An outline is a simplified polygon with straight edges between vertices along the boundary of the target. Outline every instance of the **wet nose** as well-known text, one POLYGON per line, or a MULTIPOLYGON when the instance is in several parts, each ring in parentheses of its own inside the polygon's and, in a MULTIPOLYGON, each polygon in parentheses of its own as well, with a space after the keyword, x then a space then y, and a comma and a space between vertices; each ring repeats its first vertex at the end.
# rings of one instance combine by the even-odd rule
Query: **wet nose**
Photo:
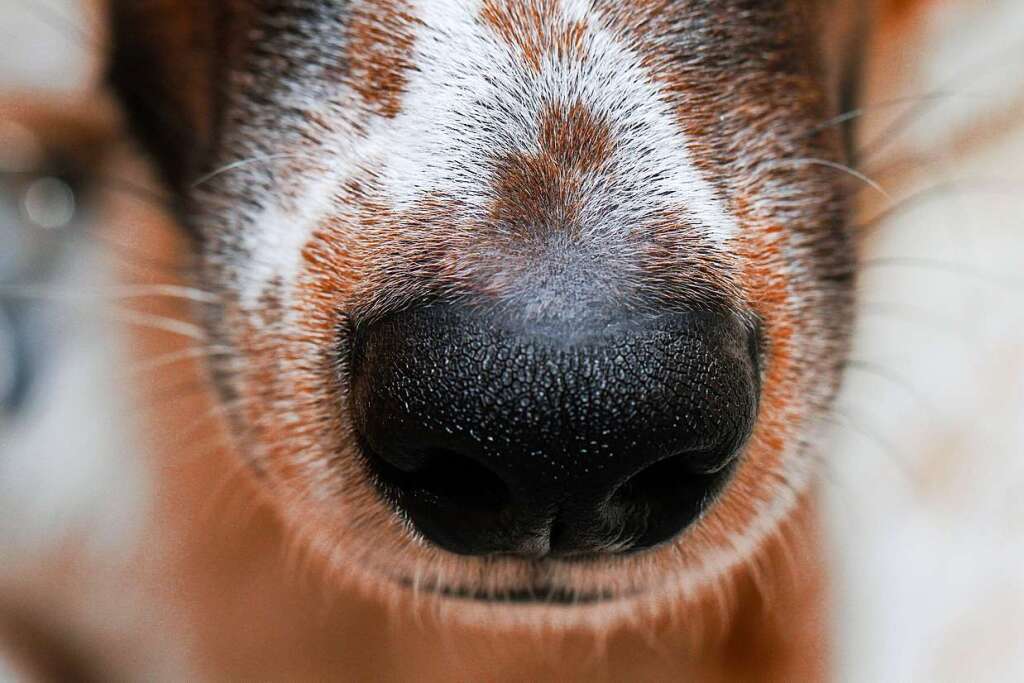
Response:
POLYGON ((671 540, 698 517, 723 486, 753 426, 759 394, 755 334, 737 315, 718 312, 686 312, 577 325, 565 322, 542 326, 468 308, 435 304, 396 313, 356 332, 351 353, 351 410, 365 460, 380 491, 425 539, 451 552, 467 555, 590 556, 642 550, 671 540))

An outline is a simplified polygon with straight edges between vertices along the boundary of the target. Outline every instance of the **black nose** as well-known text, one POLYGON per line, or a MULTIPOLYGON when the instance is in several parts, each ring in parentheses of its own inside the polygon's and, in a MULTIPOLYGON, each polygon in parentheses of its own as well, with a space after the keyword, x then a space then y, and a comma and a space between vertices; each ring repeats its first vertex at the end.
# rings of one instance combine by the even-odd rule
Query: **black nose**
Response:
POLYGON ((672 538, 699 516, 724 483, 754 421, 758 397, 757 363, 753 332, 733 314, 693 312, 577 326, 566 323, 532 325, 469 309, 435 305, 397 313, 356 333, 351 356, 353 416, 366 459, 382 492, 427 539, 452 552, 469 555, 512 554, 533 557, 618 553, 650 547, 672 538))

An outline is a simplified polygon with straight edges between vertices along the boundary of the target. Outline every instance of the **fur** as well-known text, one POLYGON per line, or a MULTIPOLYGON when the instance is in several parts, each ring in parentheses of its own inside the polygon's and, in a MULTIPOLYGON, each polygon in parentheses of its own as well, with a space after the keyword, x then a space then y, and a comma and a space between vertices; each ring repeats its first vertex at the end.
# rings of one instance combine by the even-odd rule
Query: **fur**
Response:
MULTIPOLYGON (((428 2, 285 3, 247 10, 245 36, 218 72, 225 86, 198 110, 215 112, 217 136, 204 144, 211 152, 187 170, 165 156, 167 172, 189 188, 182 197, 203 258, 202 287, 222 297, 206 315, 213 337, 234 351, 216 370, 244 451, 279 500, 282 515, 339 572, 370 583, 393 580, 492 594, 532 588, 642 596, 647 603, 673 605, 675 594, 691 594, 752 556, 805 495, 815 457, 810 441, 834 392, 850 324, 853 253, 845 226, 847 180, 833 168, 843 163, 835 127, 821 127, 836 103, 815 36, 823 10, 803 3, 564 3, 539 1, 502 3, 428 2), (541 317, 552 307, 586 308, 572 288, 584 267, 591 288, 620 308, 732 306, 760 323, 767 342, 762 413, 740 470, 720 503, 678 543, 638 560, 567 564, 455 558, 425 545, 371 495, 356 457, 337 368, 344 365, 347 328, 416 300, 485 298, 541 317)), ((191 25, 231 14, 229 2, 182 10, 191 25)), ((157 24, 134 6, 119 15, 119 35, 157 24)), ((122 91, 136 94, 142 85, 118 69, 122 91)), ((160 71, 189 62, 156 52, 160 71)), ((574 611, 580 618, 621 612, 605 607, 574 611)), ((487 618, 507 618, 516 611, 501 609, 487 618)), ((209 128, 210 116, 187 129, 209 128)), ((143 129, 157 125, 142 112, 143 129)))
MULTIPOLYGON (((132 238, 161 256, 196 261, 192 311, 166 302, 146 302, 147 314, 196 318, 200 328, 183 328, 212 350, 207 365, 177 364, 154 377, 216 387, 144 420, 159 477, 136 510, 152 510, 140 549, 126 551, 126 578, 141 590, 119 601, 159 607, 148 629, 173 634, 182 650, 161 663, 121 660, 118 670, 210 679, 445 676, 538 678, 685 674, 709 681, 756 675, 787 680, 823 677, 826 656, 816 488, 830 412, 851 339, 855 258, 850 202, 858 184, 836 116, 852 94, 865 7, 855 3, 800 0, 614 3, 574 1, 442 2, 269 0, 259 1, 113 3, 113 81, 172 192, 175 214, 191 237, 169 241, 137 223, 132 238), (358 463, 346 409, 344 370, 348 329, 422 299, 495 302, 535 319, 588 309, 590 296, 626 309, 730 306, 760 328, 766 348, 761 411, 740 468, 720 500, 676 543, 638 557, 573 564, 451 557, 425 543, 379 500, 358 463), (603 602, 567 607, 504 604, 501 596, 524 590, 607 595, 603 602), (208 518, 197 513, 224 489, 232 493, 208 518), (470 600, 439 597, 439 588, 471 595, 470 600), (583 273, 594 288, 574 289, 583 273)), ((187 340, 146 333, 135 338, 140 354, 188 352, 187 340)), ((95 651, 111 651, 110 640, 96 638, 95 651)))

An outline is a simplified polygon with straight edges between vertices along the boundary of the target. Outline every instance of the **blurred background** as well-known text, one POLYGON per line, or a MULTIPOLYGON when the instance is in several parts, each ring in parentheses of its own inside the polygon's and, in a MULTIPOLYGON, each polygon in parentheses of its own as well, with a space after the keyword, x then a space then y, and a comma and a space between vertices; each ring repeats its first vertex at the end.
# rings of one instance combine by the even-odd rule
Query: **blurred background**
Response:
MULTIPOLYGON (((879 32, 869 51, 864 107, 857 112, 865 184, 857 223, 862 249, 860 312, 855 348, 823 455, 833 587, 838 680, 1024 680, 1024 4, 1018 0, 945 0, 916 4, 879 32)), ((104 585, 100 573, 58 581, 68 589, 54 593, 46 570, 72 541, 99 563, 116 562, 115 548, 129 545, 141 524, 122 496, 103 495, 112 484, 144 500, 151 473, 141 455, 125 368, 129 351, 107 296, 122 270, 145 250, 124 226, 166 221, 159 193, 119 128, 116 111, 101 90, 103 26, 95 5, 83 0, 0 0, 0 329, 0 614, 31 614, 62 629, 81 624, 98 638, 123 642, 135 618, 124 587, 104 585), (115 595, 120 609, 96 622, 94 605, 115 595)), ((17 623, 0 616, 0 635, 6 629, 21 638, 17 623)))

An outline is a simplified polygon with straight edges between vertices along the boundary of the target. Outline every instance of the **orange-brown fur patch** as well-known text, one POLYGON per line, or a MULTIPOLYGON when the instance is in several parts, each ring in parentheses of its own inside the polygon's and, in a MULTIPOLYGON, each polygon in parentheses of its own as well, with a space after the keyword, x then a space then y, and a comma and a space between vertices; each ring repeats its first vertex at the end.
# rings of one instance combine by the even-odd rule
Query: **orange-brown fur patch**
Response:
POLYGON ((560 0, 485 0, 480 17, 509 45, 518 49, 526 62, 534 71, 539 71, 545 55, 551 55, 557 58, 567 56, 582 58, 585 29, 583 22, 567 22, 560 17, 560 0))
MULTIPOLYGON (((715 143, 730 138, 730 127, 749 127, 752 134, 759 126, 773 123, 781 112, 792 112, 792 120, 804 120, 803 112, 823 109, 824 95, 811 65, 816 61, 812 28, 814 15, 803 0, 789 0, 785 3, 772 3, 778 9, 766 10, 762 21, 773 21, 772 31, 751 30, 756 40, 738 37, 746 18, 723 11, 716 16, 699 24, 708 41, 719 41, 690 54, 665 37, 674 35, 679 13, 675 0, 638 0, 631 2, 596 0, 595 11, 610 27, 632 38, 642 66, 667 102, 674 106, 678 125, 687 137, 692 161, 727 201, 739 188, 730 186, 730 181, 743 171, 734 167, 750 150, 715 143), (701 52, 735 42, 744 43, 741 53, 722 52, 700 60, 701 52)), ((784 150, 775 150, 776 156, 784 157, 784 150)))
POLYGON ((411 52, 414 45, 416 20, 408 3, 403 0, 376 0, 372 2, 353 5, 346 56, 349 82, 367 105, 382 116, 392 118, 400 112, 402 96, 407 85, 407 71, 412 68, 411 52))
POLYGON ((611 155, 613 144, 607 124, 599 120, 580 102, 569 105, 551 105, 541 114, 539 139, 540 151, 536 154, 523 153, 508 155, 497 159, 494 186, 495 199, 490 214, 491 221, 528 234, 564 231, 571 236, 573 229, 577 227, 577 215, 583 198, 580 193, 581 178, 585 174, 599 171, 611 155))

